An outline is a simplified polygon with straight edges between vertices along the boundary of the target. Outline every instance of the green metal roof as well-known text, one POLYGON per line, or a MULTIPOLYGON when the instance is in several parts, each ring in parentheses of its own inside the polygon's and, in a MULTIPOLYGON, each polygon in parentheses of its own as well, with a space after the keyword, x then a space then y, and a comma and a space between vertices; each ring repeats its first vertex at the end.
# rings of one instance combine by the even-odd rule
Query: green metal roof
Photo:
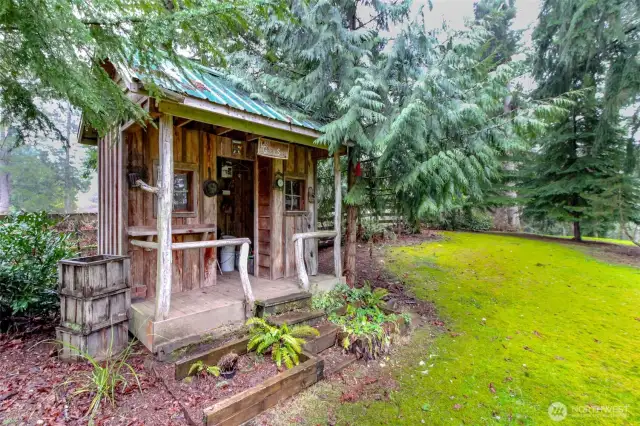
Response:
POLYGON ((294 117, 294 112, 283 108, 268 104, 264 101, 252 98, 249 93, 236 87, 220 73, 214 70, 192 62, 187 67, 179 68, 167 60, 159 70, 149 73, 142 72, 135 68, 131 70, 133 76, 141 80, 149 79, 158 86, 164 89, 192 97, 206 100, 215 104, 226 106, 272 119, 318 131, 322 128, 323 124, 312 120, 305 119, 301 120, 294 117))

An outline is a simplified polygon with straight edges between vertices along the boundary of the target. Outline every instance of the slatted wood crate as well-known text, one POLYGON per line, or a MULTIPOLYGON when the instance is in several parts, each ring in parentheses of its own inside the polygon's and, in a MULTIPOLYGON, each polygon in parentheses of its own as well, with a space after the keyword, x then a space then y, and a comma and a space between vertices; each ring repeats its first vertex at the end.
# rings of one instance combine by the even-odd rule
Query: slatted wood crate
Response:
POLYGON ((82 360, 78 351, 89 354, 96 360, 101 361, 106 359, 113 355, 117 354, 127 346, 128 342, 128 320, 114 325, 86 334, 69 329, 65 327, 56 327, 56 338, 61 344, 58 354, 61 359, 65 361, 78 361, 82 360))
POLYGON ((122 289, 109 293, 91 297, 77 297, 60 294, 61 325, 71 330, 87 334, 92 332, 124 321, 128 319, 128 308, 131 304, 130 289, 122 289))
POLYGON ((123 256, 100 255, 95 256, 64 260, 59 263, 59 281, 58 285, 60 298, 61 326, 57 328, 57 338, 62 344, 59 355, 63 360, 74 361, 78 359, 78 351, 84 352, 99 360, 119 352, 128 344, 128 314, 131 304, 131 298, 128 279, 129 273, 129 257, 123 256))
POLYGON ((127 256, 101 255, 69 259, 63 260, 59 262, 59 290, 60 294, 78 297, 89 297, 112 292, 118 290, 124 289, 129 287, 128 281, 130 260, 127 256))

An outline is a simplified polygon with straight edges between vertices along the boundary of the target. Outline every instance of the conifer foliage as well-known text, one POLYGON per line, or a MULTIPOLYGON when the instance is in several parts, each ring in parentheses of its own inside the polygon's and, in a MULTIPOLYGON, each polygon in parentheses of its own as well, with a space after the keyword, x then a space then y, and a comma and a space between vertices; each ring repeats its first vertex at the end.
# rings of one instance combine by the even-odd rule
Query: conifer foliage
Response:
POLYGON ((103 66, 105 62, 132 64, 134 60, 141 67, 152 69, 162 58, 176 59, 179 53, 189 52, 200 61, 216 65, 223 63, 225 52, 232 49, 242 32, 249 30, 249 17, 265 16, 271 11, 280 11, 278 5, 274 8, 269 0, 252 1, 248 0, 94 0, 90 1, 68 0, 1 0, 0 6, 0 112, 3 122, 10 123, 23 136, 41 129, 55 131, 55 127, 40 108, 38 100, 61 99, 67 100, 75 107, 83 111, 85 119, 102 133, 115 123, 143 116, 143 111, 124 96, 122 91, 103 66))
POLYGON ((630 134, 624 134, 621 109, 638 102, 640 83, 639 70, 640 25, 640 7, 636 1, 603 0, 597 1, 565 0, 545 0, 533 37, 536 49, 532 70, 538 84, 535 96, 543 98, 573 91, 578 95, 566 118, 555 125, 550 132, 538 140, 526 183, 528 188, 527 213, 531 216, 540 219, 547 217, 573 223, 574 239, 581 240, 581 223, 597 220, 620 221, 625 227, 628 220, 635 220, 633 212, 638 209, 637 188, 633 184, 636 172, 632 158, 637 154, 630 134), (619 205, 605 214, 606 209, 597 208, 618 199, 619 205), (617 187, 617 196, 611 192, 617 187))

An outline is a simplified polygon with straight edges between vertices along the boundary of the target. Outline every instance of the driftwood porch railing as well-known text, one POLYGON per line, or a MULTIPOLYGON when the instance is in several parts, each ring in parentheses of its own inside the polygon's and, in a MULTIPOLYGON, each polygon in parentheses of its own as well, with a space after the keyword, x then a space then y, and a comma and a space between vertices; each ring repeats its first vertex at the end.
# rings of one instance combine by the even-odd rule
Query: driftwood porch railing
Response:
MULTIPOLYGON (((228 246, 241 246, 239 264, 239 272, 247 306, 253 309, 255 299, 253 295, 248 273, 248 260, 250 239, 246 238, 235 238, 233 239, 228 239, 175 243, 171 243, 170 248, 172 250, 203 249, 201 248, 216 248, 228 246)), ((159 249, 159 243, 155 242, 131 239, 130 244, 147 249, 159 249)), ((168 313, 169 309, 169 300, 166 304, 159 307, 163 309, 168 313)), ((158 318, 158 306, 156 303, 156 321, 158 318)))
POLYGON ((340 155, 337 151, 334 154, 334 190, 335 195, 334 216, 334 224, 335 230, 331 231, 319 231, 294 234, 292 238, 295 246, 295 255, 296 267, 301 285, 305 292, 309 290, 310 284, 304 260, 304 241, 309 239, 328 238, 334 238, 334 264, 335 276, 339 279, 342 275, 341 246, 341 219, 342 197, 340 155))
POLYGON ((304 290, 308 291, 310 286, 309 277, 307 273, 304 258, 304 240, 323 238, 335 238, 338 232, 334 231, 318 231, 316 232, 299 233, 293 235, 293 241, 295 245, 295 257, 296 267, 301 285, 304 290))

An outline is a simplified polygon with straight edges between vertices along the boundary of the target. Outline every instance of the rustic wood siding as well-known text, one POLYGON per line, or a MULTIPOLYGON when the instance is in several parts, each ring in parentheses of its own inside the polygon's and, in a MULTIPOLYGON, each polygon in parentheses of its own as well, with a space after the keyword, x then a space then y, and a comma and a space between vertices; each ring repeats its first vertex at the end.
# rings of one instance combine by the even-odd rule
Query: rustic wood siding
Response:
MULTIPOLYGON (((209 178, 216 179, 216 146, 221 137, 200 131, 176 126, 174 130, 174 163, 179 170, 181 166, 195 170, 197 183, 195 190, 196 206, 195 216, 187 217, 172 217, 172 225, 217 224, 217 197, 205 197, 200 184, 209 178)), ((216 250, 212 248, 204 249, 179 250, 173 251, 173 273, 172 292, 180 292, 216 284, 216 250)), ((125 134, 127 159, 127 168, 144 170, 146 183, 156 185, 157 164, 159 160, 158 129, 149 125, 146 130, 138 128, 125 134)), ((146 251, 142 248, 127 244, 127 250, 131 258, 131 266, 130 281, 133 288, 143 290, 134 291, 134 295, 144 295, 148 298, 155 297, 155 284, 157 272, 157 252, 153 250, 146 251)), ((128 227, 156 227, 156 195, 137 189, 131 189, 128 193, 128 227)), ((183 242, 198 241, 202 239, 202 234, 187 234, 172 236, 172 242, 183 242)), ((216 239, 215 233, 210 233, 207 239, 216 239)))
POLYGON ((127 189, 124 185, 123 150, 123 145, 120 140, 119 130, 114 130, 98 141, 98 174, 99 178, 98 185, 99 202, 98 217, 98 254, 105 254, 122 255, 124 250, 124 208, 123 192, 127 189))

